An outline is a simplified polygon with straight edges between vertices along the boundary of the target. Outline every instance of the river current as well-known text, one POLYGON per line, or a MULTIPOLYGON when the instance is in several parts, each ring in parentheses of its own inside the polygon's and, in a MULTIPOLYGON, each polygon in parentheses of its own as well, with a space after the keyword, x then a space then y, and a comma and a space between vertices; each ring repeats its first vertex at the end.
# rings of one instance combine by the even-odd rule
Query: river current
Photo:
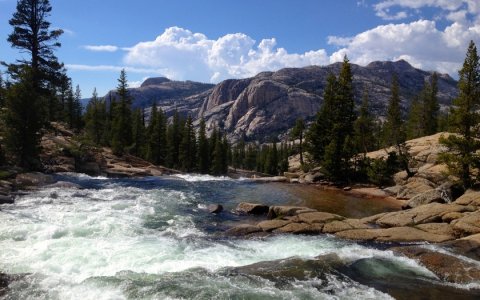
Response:
POLYGON ((111 179, 74 174, 64 174, 57 179, 79 184, 84 189, 62 188, 46 188, 17 197, 15 204, 0 206, 0 272, 8 274, 22 274, 22 278, 10 284, 6 299, 285 299, 443 299, 474 299, 480 295, 479 284, 454 285, 443 282, 425 268, 414 261, 394 254, 383 245, 361 244, 328 236, 279 235, 253 238, 231 238, 222 233, 236 223, 260 221, 253 217, 237 216, 231 212, 241 200, 268 204, 297 204, 303 201, 282 184, 259 184, 248 181, 206 176, 154 177, 135 179, 111 179), (222 204, 226 210, 217 215, 210 214, 207 209, 208 204, 222 204))

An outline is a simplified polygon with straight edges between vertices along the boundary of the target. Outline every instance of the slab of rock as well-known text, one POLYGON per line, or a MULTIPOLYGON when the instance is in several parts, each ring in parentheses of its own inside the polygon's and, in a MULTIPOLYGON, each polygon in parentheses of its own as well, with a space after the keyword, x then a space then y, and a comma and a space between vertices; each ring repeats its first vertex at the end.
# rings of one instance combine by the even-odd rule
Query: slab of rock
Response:
POLYGON ((387 213, 376 221, 377 224, 384 227, 396 227, 417 225, 419 224, 441 222, 444 215, 451 212, 466 212, 475 210, 473 207, 453 204, 449 204, 429 203, 431 204, 424 205, 411 209, 403 211, 387 213))
POLYGON ((325 233, 334 233, 347 230, 356 229, 365 229, 372 228, 360 220, 356 219, 346 219, 344 220, 336 220, 328 223, 324 225, 322 232, 325 233))
POLYGON ((455 231, 459 234, 463 236, 468 235, 480 233, 480 210, 477 211, 469 214, 467 214, 461 218, 455 220, 451 222, 455 231))
POLYGON ((242 214, 261 215, 267 214, 269 210, 269 207, 265 205, 261 204, 251 203, 246 202, 242 202, 237 205, 235 211, 242 214))
POLYGON ((58 182, 51 184, 50 184, 44 187, 51 188, 60 188, 75 189, 79 189, 83 188, 79 185, 71 182, 62 181, 58 181, 58 182))
POLYGON ((276 229, 272 231, 275 233, 284 233, 303 234, 318 234, 322 232, 323 224, 318 224, 298 223, 290 223, 286 225, 276 229))
POLYGON ((286 220, 273 219, 275 220, 269 220, 263 221, 257 224, 257 226, 261 228, 264 231, 269 232, 293 222, 286 220))
POLYGON ((465 205, 480 206, 480 191, 477 191, 469 189, 461 196, 454 201, 455 204, 461 205, 465 205))
POLYGON ((292 221, 297 222, 301 222, 310 224, 319 223, 325 223, 330 222, 336 220, 342 220, 345 218, 344 217, 334 214, 323 212, 316 211, 312 212, 307 212, 299 214, 293 218, 291 218, 292 221))
POLYGON ((400 199, 406 199, 406 200, 410 199, 419 194, 423 193, 432 189, 435 188, 435 184, 428 180, 423 178, 417 177, 411 177, 410 179, 409 177, 407 184, 402 186, 398 192, 397 194, 397 198, 400 199))
POLYGON ((454 237, 455 235, 453 228, 450 224, 444 223, 428 223, 424 224, 421 224, 414 227, 416 228, 426 232, 441 235, 448 235, 454 237))
POLYGON ((268 217, 271 219, 279 217, 293 216, 299 214, 297 213, 309 212, 313 212, 317 211, 306 207, 292 206, 271 206, 269 209, 268 213, 268 217))
POLYGON ((436 189, 432 189, 425 192, 415 196, 409 200, 406 204, 401 207, 405 209, 412 208, 431 203, 445 203, 445 200, 443 195, 442 192, 436 189))
POLYGON ((358 229, 342 231, 335 233, 338 237, 356 240, 390 242, 419 242, 423 241, 437 243, 448 241, 454 239, 454 237, 449 235, 439 235, 431 233, 412 227, 396 227, 392 228, 364 229, 358 229))
POLYGON ((362 218, 359 220, 363 223, 369 223, 373 224, 377 222, 376 221, 387 214, 388 213, 381 213, 371 216, 362 218))
POLYGON ((257 226, 248 224, 242 224, 237 226, 236 226, 227 230, 225 234, 232 236, 244 236, 255 233, 262 232, 261 228, 257 226))
POLYGON ((448 242, 441 244, 446 247, 451 251, 455 253, 475 260, 480 261, 480 234, 474 234, 476 235, 471 235, 463 238, 448 242))
POLYGON ((454 220, 462 218, 464 215, 463 213, 457 212, 451 212, 442 216, 442 222, 449 223, 450 223, 454 220))
POLYGON ((314 183, 319 181, 325 178, 325 176, 324 174, 319 172, 314 172, 316 173, 309 173, 304 176, 304 179, 306 183, 314 183))
POLYGON ((458 257, 417 246, 407 246, 405 247, 400 247, 392 248, 393 251, 400 253, 412 259, 419 261, 424 266, 435 274, 441 279, 449 282, 461 284, 466 284, 480 281, 480 269, 479 264, 462 259, 458 257))
POLYGON ((55 182, 54 178, 50 175, 45 174, 38 172, 29 172, 31 173, 26 173, 18 174, 15 179, 15 181, 16 185, 22 188, 33 187, 37 187, 46 185, 51 184, 55 182))

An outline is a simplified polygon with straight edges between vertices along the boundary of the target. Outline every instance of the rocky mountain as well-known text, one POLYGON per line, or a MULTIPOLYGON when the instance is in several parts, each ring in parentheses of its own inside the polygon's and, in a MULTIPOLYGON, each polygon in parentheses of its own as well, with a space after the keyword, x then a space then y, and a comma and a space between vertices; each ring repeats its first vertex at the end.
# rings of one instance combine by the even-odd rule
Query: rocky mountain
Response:
MULTIPOLYGON (((147 78, 138 88, 130 88, 129 92, 133 99, 132 108, 140 108, 147 109, 151 107, 153 101, 156 101, 157 105, 166 111, 171 112, 176 110, 185 115, 191 114, 196 115, 199 108, 202 104, 198 96, 214 87, 214 84, 209 84, 190 81, 174 81, 164 77, 147 78), (190 99, 195 94, 197 97, 190 99)), ((116 95, 116 91, 112 90, 105 95, 105 99, 115 99, 116 95)))
MULTIPOLYGON (((196 126, 202 116, 206 121, 208 131, 216 126, 227 132, 229 138, 234 141, 244 138, 251 140, 267 141, 272 137, 284 134, 293 126, 297 118, 303 118, 311 122, 323 101, 323 92, 329 73, 338 74, 342 63, 336 63, 326 66, 312 66, 301 68, 287 68, 274 72, 263 72, 251 78, 226 80, 216 85, 205 84, 188 81, 184 82, 172 81, 165 78, 151 78, 146 80, 141 87, 129 90, 134 98, 133 107, 148 108, 154 99, 169 116, 176 110, 184 115, 191 114, 196 120, 196 126)), ((352 64, 353 80, 356 104, 360 104, 364 89, 368 90, 372 111, 378 116, 384 116, 390 93, 391 77, 397 73, 400 89, 402 105, 406 113, 412 99, 420 92, 426 80, 430 79, 433 73, 415 68, 403 59, 395 62, 373 62, 366 66, 352 64)), ((440 74, 438 83, 439 91, 438 95, 442 110, 446 108, 457 95, 457 82, 448 75, 440 74)))

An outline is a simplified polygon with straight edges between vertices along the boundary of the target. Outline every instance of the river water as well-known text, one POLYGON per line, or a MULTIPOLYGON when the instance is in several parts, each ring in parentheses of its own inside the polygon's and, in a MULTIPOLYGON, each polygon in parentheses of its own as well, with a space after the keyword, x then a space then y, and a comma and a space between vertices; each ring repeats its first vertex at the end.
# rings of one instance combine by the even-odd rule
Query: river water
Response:
POLYGON ((237 216, 231 212, 240 201, 248 201, 269 204, 307 204, 357 217, 395 209, 394 204, 379 203, 374 200, 353 198, 345 195, 337 195, 338 204, 330 192, 325 193, 326 204, 311 204, 314 191, 280 184, 259 184, 243 180, 188 175, 179 177, 128 179, 111 179, 66 173, 57 179, 78 183, 84 189, 46 188, 17 198, 15 205, 2 205, 0 212, 0 272, 10 274, 27 274, 11 284, 5 299, 289 299, 477 299, 480 295, 479 284, 453 285, 443 282, 425 268, 412 260, 397 256, 383 245, 361 244, 338 239, 330 235, 312 236, 281 235, 246 239, 227 237, 222 234, 226 228, 240 222, 257 222, 260 218, 237 216), (217 215, 209 214, 206 208, 211 203, 224 205, 225 211, 217 215))

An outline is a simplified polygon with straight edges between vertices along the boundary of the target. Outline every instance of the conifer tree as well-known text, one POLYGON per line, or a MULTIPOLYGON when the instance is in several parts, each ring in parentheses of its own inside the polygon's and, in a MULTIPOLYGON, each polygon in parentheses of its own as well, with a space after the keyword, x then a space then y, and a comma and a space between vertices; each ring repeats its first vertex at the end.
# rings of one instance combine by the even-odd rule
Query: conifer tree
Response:
POLYGON ((4 107, 5 105, 5 97, 6 91, 4 85, 2 73, 0 71, 0 109, 4 107))
POLYGON ((407 139, 412 139, 420 137, 424 135, 424 128, 423 107, 422 102, 421 104, 419 97, 414 97, 410 106, 408 117, 406 125, 406 135, 407 139))
POLYGON ((97 93, 96 88, 95 88, 92 94, 92 98, 87 105, 85 116, 85 129, 88 137, 92 140, 94 144, 98 145, 102 145, 102 139, 106 115, 105 105, 104 101, 100 100, 97 93))
POLYGON ((133 142, 131 152, 132 155, 139 157, 145 157, 145 147, 146 141, 145 132, 146 132, 143 115, 142 111, 140 109, 136 109, 133 114, 132 136, 133 142))
POLYGON ((454 101, 450 116, 450 122, 455 133, 441 139, 440 142, 450 150, 442 155, 441 158, 448 166, 451 173, 459 177, 464 187, 467 188, 473 185, 472 169, 480 167, 480 158, 477 152, 480 148, 480 143, 476 138, 480 137, 478 126, 480 118, 479 112, 480 106, 480 60, 477 52, 477 48, 472 40, 469 45, 463 65, 459 73, 459 82, 458 80, 459 95, 454 101))
POLYGON ((375 143, 374 130, 375 124, 373 116, 370 112, 369 103, 369 97, 368 92, 366 89, 363 94, 362 104, 360 108, 359 116, 355 122, 355 135, 356 151, 363 153, 365 159, 367 152, 372 151, 375 147, 375 143))
POLYGON ((296 124, 292 130, 291 134, 294 139, 299 139, 299 144, 300 162, 302 166, 304 164, 303 155, 303 140, 305 128, 305 124, 304 119, 300 118, 296 120, 296 124))
POLYGON ((322 105, 316 116, 315 120, 307 132, 307 137, 309 152, 314 160, 317 162, 321 162, 324 157, 325 149, 329 142, 332 128, 333 126, 333 119, 332 119, 335 109, 336 92, 338 84, 336 76, 331 73, 327 78, 326 86, 324 90, 324 100, 322 105))
POLYGON ((391 89, 391 95, 388 103, 386 120, 384 126, 383 135, 385 147, 386 146, 398 145, 404 142, 406 138, 404 130, 404 126, 403 121, 400 104, 400 100, 399 87, 397 77, 394 73, 392 78, 391 89))
POLYGON ((131 102, 131 98, 127 89, 128 85, 125 70, 123 69, 118 80, 117 93, 118 99, 114 107, 112 129, 112 150, 115 154, 120 155, 124 154, 129 146, 132 144, 132 125, 131 102))
POLYGON ((431 79, 431 82, 426 84, 424 95, 424 120, 424 135, 430 135, 435 134, 438 130, 439 114, 438 91, 438 73, 434 72, 431 79))
POLYGON ((40 110, 41 96, 37 93, 34 87, 33 72, 30 67, 25 67, 18 73, 17 80, 8 90, 6 98, 6 113, 5 117, 6 133, 6 145, 10 154, 16 158, 16 162, 22 167, 29 169, 40 169, 39 159, 38 161, 40 132, 42 121, 38 112, 40 110))
POLYGON ((9 71, 14 79, 23 72, 23 67, 28 65, 31 69, 32 88, 35 89, 35 94, 44 95, 43 93, 49 83, 57 83, 62 73, 63 65, 59 63, 54 53, 55 49, 62 45, 57 41, 63 32, 61 29, 55 30, 50 30, 50 22, 46 21, 50 15, 52 8, 48 0, 19 0, 17 2, 16 11, 8 22, 13 28, 13 32, 9 35, 7 39, 11 46, 26 52, 30 54, 30 60, 21 59, 17 60, 17 64, 12 64, 8 65, 9 71))
POLYGON ((179 148, 182 138, 182 129, 181 131, 183 121, 181 120, 180 116, 177 111, 175 111, 172 120, 172 124, 169 126, 167 134, 168 142, 168 156, 167 163, 170 167, 177 168, 181 166, 179 162, 179 148))
POLYGON ((179 160, 181 164, 181 168, 185 171, 193 171, 196 164, 196 139, 195 132, 193 126, 193 121, 191 117, 192 116, 188 116, 186 121, 183 127, 182 139, 179 148, 179 160))
POLYGON ((224 173, 224 166, 226 159, 224 151, 224 145, 222 142, 222 137, 221 133, 214 130, 214 132, 211 136, 215 135, 215 138, 211 138, 210 142, 214 145, 212 156, 211 173, 214 175, 220 175, 224 173))
POLYGON ((209 172, 210 166, 209 153, 209 149, 208 140, 206 134, 206 127, 204 118, 202 117, 200 121, 200 126, 198 136, 198 170, 201 174, 205 174, 209 172))

